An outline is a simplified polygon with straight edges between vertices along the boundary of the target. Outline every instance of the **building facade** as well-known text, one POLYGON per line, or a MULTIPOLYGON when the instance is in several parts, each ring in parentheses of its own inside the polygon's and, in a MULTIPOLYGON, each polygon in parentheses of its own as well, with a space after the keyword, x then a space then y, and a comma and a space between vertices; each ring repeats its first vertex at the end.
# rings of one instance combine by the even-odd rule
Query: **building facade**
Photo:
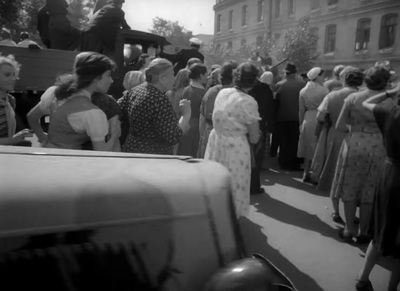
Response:
POLYGON ((330 71, 336 64, 352 64, 364 69, 371 66, 378 60, 389 60, 396 71, 400 73, 400 30, 399 26, 400 20, 400 0, 217 0, 214 7, 215 15, 215 36, 214 41, 216 45, 227 49, 238 50, 244 45, 251 45, 255 47, 267 37, 272 38, 276 41, 280 41, 287 30, 296 26, 299 20, 306 15, 310 17, 309 29, 319 37, 316 49, 319 56, 316 64, 330 71))

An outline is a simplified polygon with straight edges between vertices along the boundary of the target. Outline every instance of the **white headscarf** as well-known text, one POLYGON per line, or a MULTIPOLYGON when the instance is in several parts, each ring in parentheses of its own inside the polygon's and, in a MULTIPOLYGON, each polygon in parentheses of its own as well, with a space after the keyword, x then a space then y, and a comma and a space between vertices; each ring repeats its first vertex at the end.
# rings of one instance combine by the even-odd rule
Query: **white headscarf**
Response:
POLYGON ((143 72, 139 71, 130 71, 124 76, 123 87, 126 89, 124 90, 129 90, 141 84, 145 81, 145 77, 143 72))
POLYGON ((264 83, 268 85, 271 85, 273 83, 273 79, 274 77, 272 72, 268 71, 267 71, 263 73, 260 78, 260 82, 264 83))

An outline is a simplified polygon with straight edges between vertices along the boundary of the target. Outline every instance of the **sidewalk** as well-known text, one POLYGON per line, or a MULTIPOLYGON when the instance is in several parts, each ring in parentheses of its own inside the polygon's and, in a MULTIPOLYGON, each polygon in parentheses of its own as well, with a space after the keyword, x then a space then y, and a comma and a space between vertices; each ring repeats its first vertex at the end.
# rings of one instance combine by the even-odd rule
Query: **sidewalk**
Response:
MULTIPOLYGON (((355 278, 364 261, 364 257, 366 246, 352 245, 342 242, 338 236, 339 225, 333 222, 331 218, 332 208, 328 195, 317 191, 313 186, 302 183, 302 172, 280 172, 274 159, 271 162, 272 170, 262 173, 262 183, 267 194, 251 197, 250 217, 241 221, 242 230, 247 248, 250 253, 258 252, 265 255, 281 269, 294 283, 299 291, 355 291, 355 278)), ((381 260, 380 264, 375 266, 370 278, 375 291, 382 291, 386 290, 389 274, 390 260, 381 260)))

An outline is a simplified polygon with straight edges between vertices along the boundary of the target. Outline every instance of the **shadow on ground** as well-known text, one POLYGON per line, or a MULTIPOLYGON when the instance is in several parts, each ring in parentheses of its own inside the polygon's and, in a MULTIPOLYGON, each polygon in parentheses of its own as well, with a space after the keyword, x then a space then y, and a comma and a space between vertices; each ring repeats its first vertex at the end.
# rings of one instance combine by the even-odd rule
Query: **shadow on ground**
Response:
POLYGON ((280 169, 280 168, 276 159, 269 158, 266 162, 267 165, 261 173, 261 184, 264 186, 271 186, 277 184, 283 185, 292 188, 307 192, 314 195, 326 197, 329 197, 329 193, 325 193, 316 189, 316 186, 302 182, 303 171, 288 171, 280 169))
POLYGON ((269 217, 284 223, 289 224, 305 229, 315 232, 319 233, 324 236, 332 238, 340 242, 343 242, 338 236, 338 230, 334 229, 323 221, 317 216, 296 208, 281 201, 277 200, 273 198, 268 195, 261 195, 259 196, 253 196, 251 199, 251 204, 256 208, 258 212, 262 213, 269 217))
POLYGON ((244 237, 251 237, 251 240, 246 239, 246 249, 250 255, 254 253, 259 253, 263 255, 279 268, 293 282, 298 291, 323 291, 323 289, 317 284, 315 280, 310 277, 306 274, 302 272, 294 265, 288 260, 277 250, 271 247, 268 243, 268 239, 262 231, 260 226, 254 223, 246 218, 241 218, 240 222, 242 233, 244 237))

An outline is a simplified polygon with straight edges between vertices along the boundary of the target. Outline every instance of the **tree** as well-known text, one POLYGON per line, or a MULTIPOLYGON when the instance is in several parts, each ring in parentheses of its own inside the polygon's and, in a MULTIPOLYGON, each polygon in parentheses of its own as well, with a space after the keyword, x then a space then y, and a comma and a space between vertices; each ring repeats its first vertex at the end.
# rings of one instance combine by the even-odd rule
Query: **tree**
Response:
POLYGON ((309 29, 309 17, 305 17, 300 19, 298 25, 294 28, 287 31, 284 36, 282 46, 279 47, 277 51, 277 59, 284 59, 288 58, 290 61, 294 62, 300 71, 306 71, 310 69, 313 65, 315 60, 317 59, 318 55, 315 51, 316 44, 319 37, 313 33, 309 29))
MULTIPOLYGON (((0 26, 10 28, 13 37, 17 42, 20 31, 27 31, 33 40, 40 42, 40 38, 37 31, 37 13, 40 7, 45 4, 45 0, 0 0, 0 26)), ((67 0, 70 15, 69 19, 72 25, 80 29, 84 28, 88 22, 96 0, 67 0)))
POLYGON ((70 2, 68 8, 69 16, 68 14, 68 19, 73 27, 74 27, 80 30, 84 30, 87 26, 89 22, 90 17, 92 14, 94 8, 95 0, 70 0, 70 2))
POLYGON ((151 28, 150 31, 151 33, 158 34, 165 37, 174 47, 187 47, 189 44, 189 39, 193 37, 192 32, 187 30, 177 22, 173 22, 156 16, 153 20, 152 30, 151 28))

